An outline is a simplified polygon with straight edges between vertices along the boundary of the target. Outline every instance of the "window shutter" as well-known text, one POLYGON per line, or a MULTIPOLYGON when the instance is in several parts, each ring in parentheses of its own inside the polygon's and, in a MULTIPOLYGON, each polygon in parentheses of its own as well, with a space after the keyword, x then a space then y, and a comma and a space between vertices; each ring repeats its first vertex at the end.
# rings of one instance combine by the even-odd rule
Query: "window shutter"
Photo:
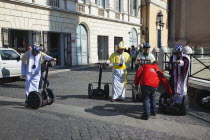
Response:
POLYGON ((105 8, 109 8, 109 2, 110 4, 109 0, 105 0, 105 8))
POLYGON ((9 42, 10 34, 10 30, 6 28, 2 28, 2 36, 3 46, 5 47, 9 47, 9 44, 10 40, 9 42))
POLYGON ((137 12, 136 10, 137 14, 135 15, 139 16, 140 15, 139 11, 140 13, 140 3, 141 5, 140 0, 137 0, 137 12))
POLYGON ((124 12, 124 0, 120 0, 120 12, 124 12))
POLYGON ((133 0, 130 0, 130 15, 133 15, 133 0))
POLYGON ((96 0, 96 4, 99 5, 99 0, 96 0))
POLYGON ((88 4, 90 3, 90 0, 85 0, 85 3, 88 4))
POLYGON ((42 36, 43 34, 43 46, 45 47, 45 51, 48 52, 48 32, 47 31, 43 31, 42 36))
POLYGON ((34 43, 39 44, 41 43, 41 31, 32 31, 33 44, 36 44, 34 43))
POLYGON ((119 0, 116 0, 115 3, 115 10, 119 12, 119 7, 120 9, 119 4, 119 0))

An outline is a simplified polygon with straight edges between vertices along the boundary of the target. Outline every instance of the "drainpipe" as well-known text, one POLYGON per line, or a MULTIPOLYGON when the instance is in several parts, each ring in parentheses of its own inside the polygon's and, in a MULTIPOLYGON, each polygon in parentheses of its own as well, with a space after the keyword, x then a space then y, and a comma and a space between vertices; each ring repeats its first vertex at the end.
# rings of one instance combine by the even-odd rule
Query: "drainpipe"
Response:
POLYGON ((128 0, 128 21, 130 21, 130 0, 128 0))
POLYGON ((146 6, 146 24, 145 29, 147 30, 146 35, 146 43, 149 43, 149 6, 150 0, 145 0, 146 6))

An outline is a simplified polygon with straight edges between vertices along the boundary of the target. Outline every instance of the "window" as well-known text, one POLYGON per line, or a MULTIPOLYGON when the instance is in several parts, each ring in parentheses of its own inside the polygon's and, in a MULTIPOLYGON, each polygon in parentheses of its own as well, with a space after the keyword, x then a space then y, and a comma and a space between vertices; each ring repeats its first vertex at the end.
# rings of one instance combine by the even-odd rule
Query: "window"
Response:
POLYGON ((137 0, 133 0, 132 12, 132 16, 137 16, 137 0))
POLYGON ((121 12, 121 8, 122 10, 121 5, 121 1, 123 0, 115 0, 115 9, 117 12, 121 12))
POLYGON ((138 40, 137 35, 137 33, 135 29, 133 27, 129 33, 130 35, 129 36, 129 40, 130 46, 135 45, 133 46, 137 47, 138 40))
POLYGON ((49 0, 49 5, 53 7, 59 7, 59 0, 49 0))
POLYGON ((85 3, 85 0, 78 0, 78 2, 83 3, 85 3))
POLYGON ((19 56, 15 51, 11 50, 3 50, 1 51, 0 52, 2 61, 3 60, 17 60, 19 56))
POLYGON ((104 8, 105 8, 105 0, 97 0, 96 2, 98 6, 100 6, 104 8))

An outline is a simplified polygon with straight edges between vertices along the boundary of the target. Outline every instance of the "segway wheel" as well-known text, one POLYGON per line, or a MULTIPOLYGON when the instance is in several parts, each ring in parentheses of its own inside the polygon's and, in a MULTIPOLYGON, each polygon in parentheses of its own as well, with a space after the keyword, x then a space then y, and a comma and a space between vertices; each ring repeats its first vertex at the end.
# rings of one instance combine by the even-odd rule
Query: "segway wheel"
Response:
POLYGON ((189 102, 189 98, 187 94, 186 96, 184 96, 182 100, 182 104, 180 110, 180 114, 183 115, 187 115, 188 114, 189 102))
POLYGON ((162 94, 161 94, 159 98, 159 109, 161 112, 165 112, 164 102, 165 94, 166 93, 162 94))
POLYGON ((42 103, 42 98, 39 92, 33 91, 29 93, 28 100, 29 106, 34 109, 39 109, 37 108, 41 107, 42 103))
POLYGON ((106 83, 104 86, 104 88, 105 100, 108 100, 109 98, 109 85, 106 83))
POLYGON ((205 90, 201 90, 201 92, 198 92, 197 95, 197 102, 201 107, 206 108, 210 107, 209 104, 210 103, 205 103, 201 100, 204 98, 208 96, 209 96, 207 92, 205 90))
POLYGON ((137 101, 137 92, 134 86, 132 88, 132 101, 135 102, 137 101))
MULTIPOLYGON (((55 96, 52 90, 48 88, 46 89, 50 100, 48 100, 50 101, 46 104, 49 105, 53 104, 55 100, 55 96)), ((42 93, 43 99, 47 99, 47 95, 45 90, 43 90, 42 93)))
POLYGON ((88 89, 88 97, 89 99, 93 98, 93 85, 90 83, 89 82, 88 89))

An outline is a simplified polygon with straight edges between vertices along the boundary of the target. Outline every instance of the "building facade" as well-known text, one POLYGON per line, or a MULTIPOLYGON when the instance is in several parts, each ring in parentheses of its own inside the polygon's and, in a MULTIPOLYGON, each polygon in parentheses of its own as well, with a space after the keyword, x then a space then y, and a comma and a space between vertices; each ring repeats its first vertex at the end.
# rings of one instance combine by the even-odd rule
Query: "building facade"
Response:
POLYGON ((8 47, 13 48, 23 54, 27 49, 27 45, 36 43, 43 44, 47 50, 48 54, 58 59, 58 65, 79 65, 98 62, 100 60, 104 60, 116 49, 115 47, 119 42, 123 40, 127 48, 134 44, 137 48, 141 41, 140 32, 141 31, 140 14, 141 4, 140 0, 0 0, 0 25, 1 31, 0 35, 1 40, 0 41, 1 47, 8 47))
POLYGON ((161 42, 161 46, 166 47, 168 46, 168 0, 141 0, 141 9, 142 19, 141 17, 142 25, 142 39, 142 43, 148 43, 150 44, 152 48, 159 47, 161 42), (161 12, 163 16, 162 17, 162 26, 160 27, 157 20, 158 20, 158 13, 161 12))
POLYGON ((209 8, 210 2, 209 0, 204 0, 200 1, 196 0, 169 0, 169 6, 170 12, 169 10, 170 15, 169 22, 170 27, 169 36, 169 46, 173 47, 174 45, 179 44, 185 45, 187 44, 194 48, 195 47, 210 48, 210 27, 209 29, 210 21, 210 12, 209 8))

